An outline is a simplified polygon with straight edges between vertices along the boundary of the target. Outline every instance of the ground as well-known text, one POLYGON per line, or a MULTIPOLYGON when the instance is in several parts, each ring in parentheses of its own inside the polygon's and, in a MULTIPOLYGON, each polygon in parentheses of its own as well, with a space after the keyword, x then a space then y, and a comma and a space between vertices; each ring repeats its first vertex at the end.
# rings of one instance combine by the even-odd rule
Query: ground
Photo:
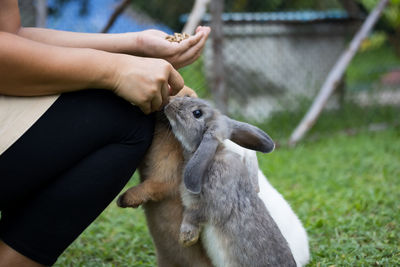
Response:
MULTIPOLYGON (((398 122, 399 108, 372 108, 359 110, 354 107, 324 114, 306 140, 294 149, 284 146, 284 138, 276 140, 282 145, 271 154, 259 155, 260 166, 271 182, 285 197, 299 216, 309 234, 312 259, 308 266, 400 266, 400 250, 398 244, 400 237, 400 145, 400 128, 398 122), (369 127, 369 123, 381 123, 383 119, 385 126, 377 129, 369 127), (365 115, 372 121, 362 120, 365 115)), ((155 266, 155 252, 146 225, 142 209, 119 209, 114 201, 105 211, 59 259, 55 266, 155 266)), ((291 130, 281 121, 286 117, 291 119, 294 117, 287 114, 281 116, 277 122, 271 121, 265 125, 259 125, 275 136, 283 136, 291 130)), ((137 181, 136 177, 129 185, 133 185, 137 181)))

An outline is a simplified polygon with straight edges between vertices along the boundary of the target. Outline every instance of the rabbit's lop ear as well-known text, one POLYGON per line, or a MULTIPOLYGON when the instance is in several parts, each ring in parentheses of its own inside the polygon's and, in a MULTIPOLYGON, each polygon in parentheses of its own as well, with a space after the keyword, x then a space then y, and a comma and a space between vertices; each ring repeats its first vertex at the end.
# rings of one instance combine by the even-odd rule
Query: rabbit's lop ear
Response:
POLYGON ((273 151, 275 147, 273 140, 265 132, 258 128, 254 126, 247 123, 241 122, 235 120, 229 119, 231 126, 231 131, 232 129, 230 140, 243 147, 253 150, 259 151, 264 153, 268 153, 273 151))
POLYGON ((217 149, 219 143, 217 139, 208 132, 206 132, 203 137, 202 141, 196 151, 187 164, 184 173, 184 182, 186 189, 190 192, 194 194, 199 194, 201 191, 203 177, 209 165, 212 161, 217 149))

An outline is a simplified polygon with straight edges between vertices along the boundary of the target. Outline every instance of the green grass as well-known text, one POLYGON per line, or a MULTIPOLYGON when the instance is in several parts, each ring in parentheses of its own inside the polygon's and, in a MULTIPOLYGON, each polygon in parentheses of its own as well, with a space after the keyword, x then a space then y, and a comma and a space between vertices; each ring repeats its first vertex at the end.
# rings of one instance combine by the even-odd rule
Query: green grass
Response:
POLYGON ((378 82, 382 75, 389 71, 393 69, 398 69, 400 65, 400 59, 395 53, 394 49, 387 43, 383 45, 363 52, 358 52, 347 69, 346 74, 346 84, 347 88, 351 91, 367 90, 372 88, 378 82))
POLYGON ((289 201, 303 222, 309 234, 312 259, 310 266, 328 266, 332 265, 343 266, 398 266, 400 262, 400 251, 398 243, 400 239, 400 178, 400 128, 393 128, 382 132, 374 133, 365 132, 354 136, 348 136, 339 134, 327 139, 301 145, 295 149, 281 149, 270 155, 260 155, 260 166, 275 186, 289 201))
POLYGON ((211 97, 211 93, 206 81, 204 67, 203 57, 201 56, 198 60, 191 64, 179 70, 179 71, 183 78, 185 82, 185 85, 195 90, 199 97, 202 98, 209 98, 211 97))
MULTIPOLYGON (((345 102, 340 109, 332 110, 325 110, 320 116, 315 124, 311 129, 307 135, 308 138, 301 142, 306 142, 320 138, 329 138, 333 133, 342 132, 350 132, 367 130, 369 126, 376 124, 396 125, 400 124, 400 106, 380 106, 376 105, 368 107, 362 107, 350 102, 345 102)), ((295 127, 301 120, 310 106, 310 102, 305 102, 299 110, 278 112, 266 121, 261 123, 251 122, 258 126, 271 135, 271 136, 278 144, 285 145, 295 127)), ((239 120, 243 120, 241 117, 239 120)))
MULTIPOLYGON (((312 260, 309 266, 400 266, 400 237, 400 128, 395 123, 399 113, 397 108, 382 107, 359 110, 354 106, 347 111, 325 112, 310 135, 319 137, 307 139, 294 149, 283 146, 271 154, 259 155, 260 166, 271 182, 285 197, 290 203, 303 222, 309 235, 312 260), (388 128, 378 132, 369 132, 364 124, 373 122, 388 122, 388 128), (357 134, 348 135, 343 130, 349 127, 358 128, 357 134)), ((55 266, 155 266, 155 252, 146 225, 142 209, 119 209, 114 202, 105 211, 72 245, 59 259, 55 266)), ((290 115, 284 114, 280 118, 259 126, 269 128, 270 132, 282 138, 289 132, 289 126, 280 126, 288 130, 273 130, 279 127, 279 123, 285 123, 284 117, 290 115)), ((128 185, 135 184, 137 178, 128 185)))
MULTIPOLYGON (((55 266, 74 266, 90 267, 111 266, 140 266, 147 267, 156 266, 155 251, 146 224, 144 214, 142 209, 124 209, 118 208, 114 200, 87 230, 76 240, 58 260, 55 266)), ((128 184, 124 190, 138 182, 136 174, 128 184)))

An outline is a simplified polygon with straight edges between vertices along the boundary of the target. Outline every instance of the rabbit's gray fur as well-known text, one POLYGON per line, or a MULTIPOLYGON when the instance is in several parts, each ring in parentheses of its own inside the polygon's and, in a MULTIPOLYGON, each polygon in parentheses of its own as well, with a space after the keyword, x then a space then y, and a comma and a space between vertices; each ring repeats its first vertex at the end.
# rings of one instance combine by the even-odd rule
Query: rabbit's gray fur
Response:
POLYGON ((174 98, 165 108, 165 112, 170 122, 174 133, 184 148, 186 164, 181 191, 182 198, 185 209, 181 229, 180 238, 183 245, 189 246, 197 241, 203 226, 202 241, 214 265, 218 267, 227 266, 231 267, 248 266, 260 267, 271 266, 296 266, 295 262, 288 245, 277 226, 271 217, 262 201, 257 195, 256 188, 246 165, 237 154, 225 148, 223 144, 223 139, 230 139, 242 146, 264 152, 271 152, 275 146, 269 136, 254 126, 232 120, 220 113, 203 100, 184 98, 174 98), (196 119, 193 112, 199 110, 203 115, 196 119))

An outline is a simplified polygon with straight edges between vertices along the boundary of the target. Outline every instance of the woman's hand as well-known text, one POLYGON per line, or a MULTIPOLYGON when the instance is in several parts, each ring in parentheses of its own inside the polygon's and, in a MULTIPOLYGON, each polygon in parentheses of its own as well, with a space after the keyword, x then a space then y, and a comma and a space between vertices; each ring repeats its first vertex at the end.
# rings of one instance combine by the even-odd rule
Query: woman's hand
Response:
POLYGON ((196 30, 196 34, 178 43, 169 41, 164 38, 168 35, 164 32, 156 30, 148 30, 135 34, 135 45, 136 55, 139 55, 148 57, 161 58, 166 60, 172 64, 177 69, 193 63, 200 55, 210 32, 210 28, 199 26, 196 30))
POLYGON ((167 103, 170 95, 174 95, 180 91, 184 85, 183 79, 170 63, 162 59, 148 58, 124 55, 116 55, 117 59, 115 62, 115 73, 112 87, 114 92, 128 101, 136 105, 146 114, 159 110, 163 106, 167 103))

